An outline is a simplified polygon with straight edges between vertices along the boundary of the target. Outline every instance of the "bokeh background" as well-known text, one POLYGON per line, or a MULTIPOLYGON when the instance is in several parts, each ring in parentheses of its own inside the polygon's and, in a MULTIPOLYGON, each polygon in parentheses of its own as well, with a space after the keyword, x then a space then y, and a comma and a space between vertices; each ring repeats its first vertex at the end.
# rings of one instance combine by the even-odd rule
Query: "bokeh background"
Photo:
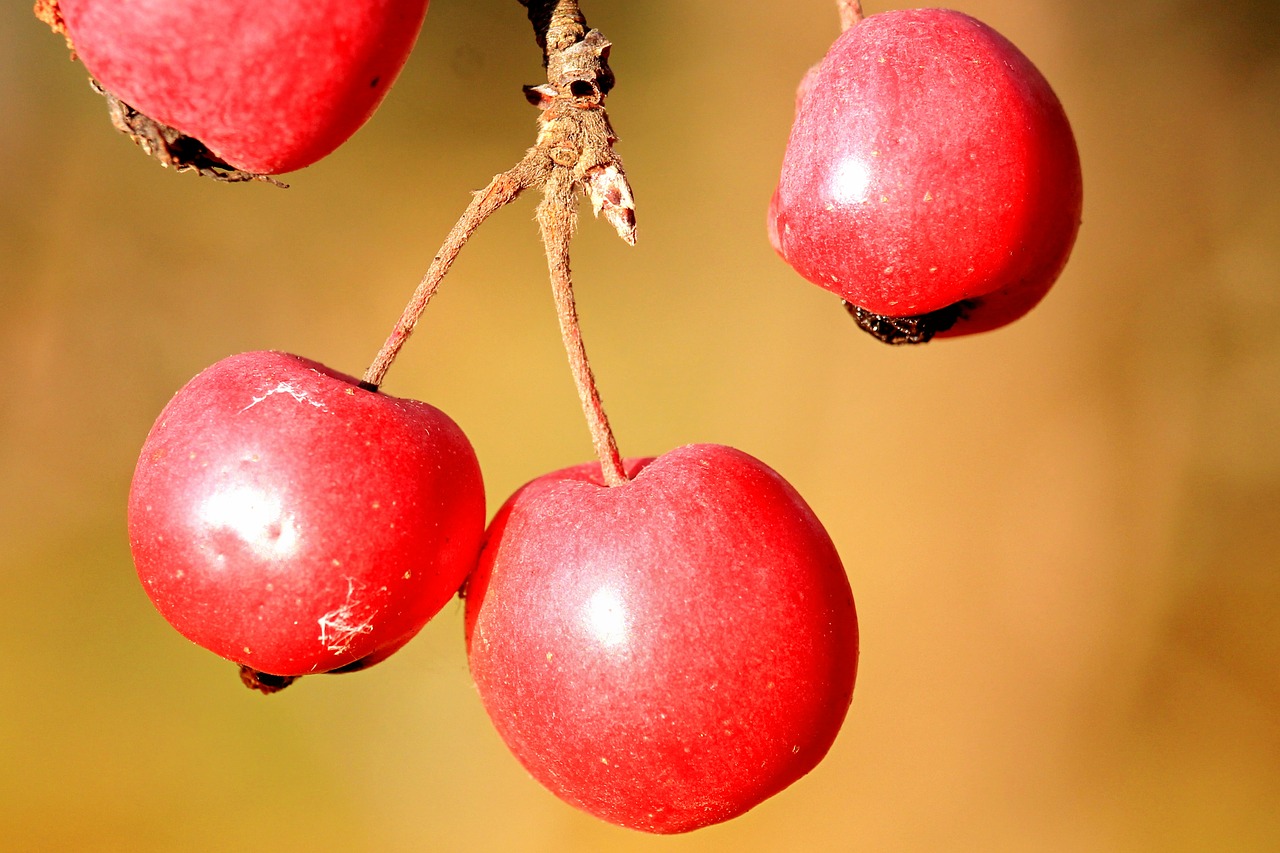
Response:
MULTIPOLYGON (((838 32, 829 0, 585 2, 588 19, 615 41, 612 114, 639 203, 640 245, 629 250, 601 224, 585 220, 574 259, 587 344, 624 453, 647 456, 696 440, 735 444, 790 478, 827 524, 846 561, 863 623, 863 665, 848 723, 828 758, 810 775, 740 820, 668 840, 612 828, 561 804, 526 776, 493 733, 469 682, 456 603, 395 658, 360 675, 310 678, 269 699, 240 688, 233 667, 181 639, 154 612, 133 575, 124 527, 125 496, 139 444, 163 403, 191 375, 227 354, 256 347, 291 350, 356 374, 368 363, 470 192, 515 160, 533 138, 534 118, 518 87, 540 79, 539 56, 520 8, 510 0, 436 0, 411 63, 376 117, 337 154, 290 178, 292 189, 222 185, 160 169, 115 132, 66 49, 16 0, 0 11, 0 602, 0 850, 261 851, 1001 851, 1276 850, 1280 839, 1280 5, 1242 0, 969 0, 956 4, 1018 42, 1052 81, 1076 127, 1086 178, 1085 226, 1057 289, 1026 319, 999 332, 904 351, 858 334, 834 297, 799 280, 769 249, 763 224, 800 77, 838 32)), ((453 415, 477 445, 493 507, 525 480, 592 455, 560 345, 529 199, 494 218, 469 246, 387 381, 389 393, 427 399, 453 415)), ((909 5, 868 1, 869 13, 909 5)))

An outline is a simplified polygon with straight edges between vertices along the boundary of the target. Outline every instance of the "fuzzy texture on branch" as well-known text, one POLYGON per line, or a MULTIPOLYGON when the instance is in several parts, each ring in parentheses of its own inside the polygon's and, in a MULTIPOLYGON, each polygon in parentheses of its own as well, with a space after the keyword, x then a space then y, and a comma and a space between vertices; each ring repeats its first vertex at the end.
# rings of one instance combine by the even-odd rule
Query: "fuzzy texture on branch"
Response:
POLYGON ((860 0, 837 0, 837 8, 840 19, 842 32, 856 25, 862 20, 864 16, 860 0))

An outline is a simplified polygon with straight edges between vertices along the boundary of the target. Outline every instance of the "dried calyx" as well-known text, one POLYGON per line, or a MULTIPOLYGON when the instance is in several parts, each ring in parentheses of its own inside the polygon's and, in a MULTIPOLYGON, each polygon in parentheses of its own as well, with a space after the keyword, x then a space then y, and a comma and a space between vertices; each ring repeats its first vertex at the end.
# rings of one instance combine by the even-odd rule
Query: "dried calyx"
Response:
POLYGON ((112 125, 119 131, 129 137, 149 156, 158 161, 161 165, 179 172, 190 171, 215 180, 233 183, 259 180, 285 189, 286 184, 270 176, 237 169, 215 155, 199 140, 151 118, 113 95, 95 80, 90 79, 91 87, 106 99, 112 125))
POLYGON ((972 309, 974 303, 967 299, 928 313, 900 317, 878 314, 856 305, 846 300, 842 300, 843 306, 861 329, 884 343, 895 345, 927 343, 936 335, 949 330, 972 309))

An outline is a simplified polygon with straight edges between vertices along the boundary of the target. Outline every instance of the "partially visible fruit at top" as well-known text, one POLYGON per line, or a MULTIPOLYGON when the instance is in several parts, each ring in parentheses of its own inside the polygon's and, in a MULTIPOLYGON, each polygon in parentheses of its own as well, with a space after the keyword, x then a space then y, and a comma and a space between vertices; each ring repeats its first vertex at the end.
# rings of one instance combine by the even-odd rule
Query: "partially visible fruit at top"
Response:
POLYGON ((163 137, 190 138, 176 146, 179 159, 169 165, 199 168, 202 162, 181 163, 182 151, 207 149, 213 160, 251 175, 279 175, 313 164, 340 146, 371 116, 403 67, 417 39, 430 0, 310 0, 304 3, 270 3, 257 0, 40 0, 35 13, 66 36, 76 55, 110 97, 115 124, 129 124, 135 111, 163 126, 160 132, 121 126, 146 148, 167 147, 163 137))

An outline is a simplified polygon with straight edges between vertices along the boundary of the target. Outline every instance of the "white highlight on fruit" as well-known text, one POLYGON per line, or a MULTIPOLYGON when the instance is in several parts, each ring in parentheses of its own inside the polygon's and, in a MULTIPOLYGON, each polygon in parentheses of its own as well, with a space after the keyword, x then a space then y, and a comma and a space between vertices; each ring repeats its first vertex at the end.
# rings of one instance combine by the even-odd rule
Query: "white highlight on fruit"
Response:
POLYGON ((211 530, 224 530, 232 533, 239 539, 258 557, 264 559, 285 559, 295 555, 299 546, 299 530, 293 515, 285 512, 280 498, 277 494, 250 486, 236 486, 213 493, 199 507, 200 522, 211 530))
POLYGON ((592 635, 603 645, 612 647, 626 643, 629 636, 629 629, 626 608, 619 592, 614 587, 602 587, 595 591, 585 606, 585 620, 592 635))
POLYGON ((842 204, 855 204, 865 201, 870 187, 872 174, 869 164, 861 158, 855 156, 844 159, 835 169, 831 179, 830 196, 842 204))
POLYGON ((242 413, 271 397, 278 394, 287 394, 300 403, 306 403, 314 407, 327 411, 327 407, 323 402, 311 399, 305 391, 298 390, 290 383, 286 381, 281 381, 273 388, 268 390, 261 396, 255 396, 250 403, 239 411, 242 413))

